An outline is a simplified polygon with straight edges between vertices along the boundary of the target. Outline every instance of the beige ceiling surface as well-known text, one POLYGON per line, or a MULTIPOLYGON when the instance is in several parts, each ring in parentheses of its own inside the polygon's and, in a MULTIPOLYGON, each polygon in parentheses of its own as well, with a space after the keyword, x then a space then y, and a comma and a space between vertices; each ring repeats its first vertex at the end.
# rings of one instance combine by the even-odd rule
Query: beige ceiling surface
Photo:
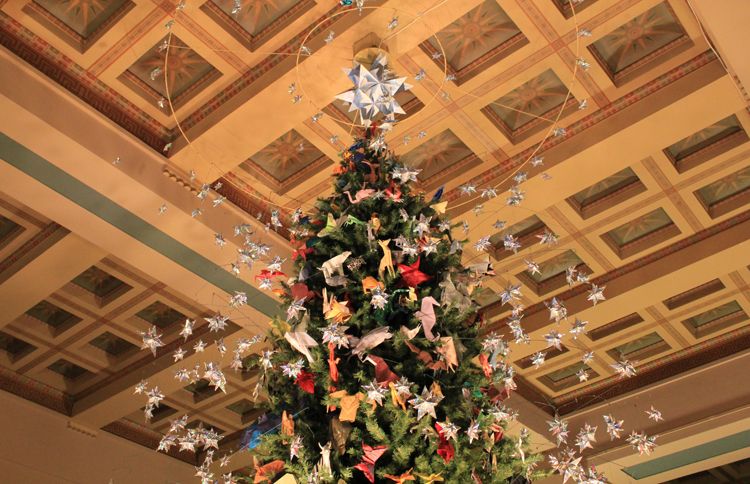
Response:
MULTIPOLYGON (((27 123, 47 123, 57 131, 48 141, 36 140, 11 122, 2 129, 41 153, 62 153, 49 160, 158 226, 216 263, 226 257, 215 252, 210 233, 231 231, 231 220, 244 220, 260 228, 275 207, 284 215, 328 192, 332 162, 350 139, 349 113, 332 98, 349 87, 341 69, 351 65, 352 45, 371 34, 383 39, 395 73, 413 78, 422 69, 426 75, 400 100, 408 113, 387 136, 395 152, 424 171, 420 186, 429 193, 444 185, 452 221, 467 221, 469 241, 491 235, 491 254, 478 253, 467 243, 466 263, 491 260, 496 274, 477 297, 484 306, 488 329, 507 334, 508 307, 498 304, 498 293, 511 284, 521 285, 530 345, 514 345, 512 357, 519 375, 519 397, 537 406, 540 420, 554 409, 573 416, 604 398, 613 400, 750 348, 750 241, 749 113, 733 82, 707 43, 685 0, 585 0, 573 15, 567 3, 549 0, 410 2, 367 2, 372 8, 343 14, 336 2, 310 1, 242 2, 242 13, 233 16, 229 0, 188 1, 175 16, 176 3, 135 0, 69 3, 0 0, 0 42, 29 79, 72 106, 67 116, 46 118, 30 97, 8 83, 3 92, 5 107, 37 112, 27 123), (220 181, 228 203, 225 211, 190 218, 200 184, 220 181), (586 321, 588 333, 564 341, 561 351, 547 348, 543 336, 554 328, 567 332, 575 318, 586 321), (589 286, 565 281, 569 267, 603 287, 606 299, 594 306, 587 299, 589 286), (506 207, 506 191, 519 171, 528 173, 522 207, 506 207), (555 296, 567 306, 570 319, 555 327, 544 304, 555 296), (83 120, 64 128, 64 118, 77 119, 94 112, 85 122, 121 127, 93 140, 83 120), (619 381, 611 365, 624 358, 637 362, 638 376, 619 381), (78 148, 96 154, 100 175, 74 161, 78 148), (180 223, 154 213, 163 200, 180 213, 180 223), (503 248, 504 235, 516 236, 523 246, 516 254, 503 248), (553 248, 538 244, 546 229, 560 238, 553 248), (462 197, 458 186, 474 183, 480 193, 462 197), (546 351, 546 363, 535 369, 531 356, 546 351), (153 72, 165 64, 164 39, 171 43, 166 72, 153 72), (478 196, 486 187, 497 187, 497 199, 478 196), (540 264, 541 275, 528 272, 526 260, 540 264), (122 152, 128 163, 113 167, 110 160, 122 152), (591 65, 573 75, 578 56, 591 65), (313 53, 296 59, 302 41, 313 53), (591 350, 596 357, 584 366, 580 357, 591 350), (539 167, 528 162, 534 153, 544 157, 539 167), (395 15, 400 23, 392 32, 386 26, 395 15), (560 136, 550 136, 553 126, 566 128, 560 136)), ((0 187, 0 293, 13 297, 15 309, 2 315, 2 375, 14 389, 88 425, 152 446, 172 415, 186 414, 225 433, 227 449, 257 414, 247 393, 254 375, 232 374, 226 396, 181 384, 172 378, 176 365, 137 350, 140 331, 159 320, 172 342, 179 319, 207 316, 214 309, 210 297, 163 282, 171 271, 166 262, 160 276, 138 267, 139 251, 117 254, 103 228, 82 232, 42 199, 25 200, 21 188, 0 187), (160 383, 167 397, 159 414, 146 425, 130 386, 146 375, 160 383), (42 273, 51 274, 29 291, 24 289, 42 273)), ((230 339, 256 334, 258 329, 238 318, 230 339)), ((282 233, 269 235, 280 253, 290 253, 282 233)))

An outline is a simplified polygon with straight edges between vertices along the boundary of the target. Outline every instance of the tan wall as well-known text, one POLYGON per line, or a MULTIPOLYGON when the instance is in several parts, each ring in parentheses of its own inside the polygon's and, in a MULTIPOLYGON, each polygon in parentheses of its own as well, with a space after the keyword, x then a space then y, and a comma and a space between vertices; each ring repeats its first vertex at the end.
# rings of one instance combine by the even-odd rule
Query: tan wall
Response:
POLYGON ((138 445, 100 431, 94 437, 68 427, 68 419, 49 410, 4 392, 0 392, 0 426, 2 433, 0 440, 0 481, 4 484, 43 484, 76 483, 95 484, 180 483, 195 482, 194 471, 191 466, 163 456, 138 445))

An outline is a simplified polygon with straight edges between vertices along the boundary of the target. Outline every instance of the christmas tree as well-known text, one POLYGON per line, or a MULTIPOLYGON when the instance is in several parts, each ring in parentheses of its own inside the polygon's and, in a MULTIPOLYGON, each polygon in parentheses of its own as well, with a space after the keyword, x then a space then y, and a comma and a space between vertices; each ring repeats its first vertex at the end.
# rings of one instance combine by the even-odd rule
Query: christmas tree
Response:
MULTIPOLYGON (((399 162, 373 127, 344 152, 334 172, 334 194, 317 202, 317 212, 308 216, 297 210, 291 218, 296 274, 276 290, 285 300, 286 320, 274 320, 271 336, 273 349, 262 352, 254 363, 262 370, 259 385, 267 395, 270 408, 264 425, 257 425, 250 444, 257 458, 255 482, 272 481, 283 471, 295 475, 299 482, 492 482, 522 481, 531 475, 538 456, 528 454, 526 433, 515 439, 503 433, 514 413, 502 404, 514 386, 512 368, 504 363, 506 345, 497 335, 482 335, 481 319, 471 298, 492 267, 486 262, 465 268, 461 265, 462 241, 453 238, 440 192, 428 198, 415 189, 418 171, 399 162)), ((265 282, 284 279, 285 275, 278 271, 266 271, 265 282)))

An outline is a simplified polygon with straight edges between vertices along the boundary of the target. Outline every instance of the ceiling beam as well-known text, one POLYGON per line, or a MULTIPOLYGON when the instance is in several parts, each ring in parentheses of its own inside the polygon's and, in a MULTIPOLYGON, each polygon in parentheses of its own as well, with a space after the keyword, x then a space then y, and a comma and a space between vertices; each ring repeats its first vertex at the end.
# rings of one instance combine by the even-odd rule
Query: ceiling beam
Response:
MULTIPOLYGON (((53 224, 43 230, 18 250, 10 257, 19 256, 18 265, 23 264, 11 275, 0 284, 0 305, 3 309, 0 313, 0 327, 9 324, 29 309, 44 299, 104 257, 107 253, 57 224, 53 224)), ((9 266, 0 277, 6 272, 12 272, 14 268, 9 266)))

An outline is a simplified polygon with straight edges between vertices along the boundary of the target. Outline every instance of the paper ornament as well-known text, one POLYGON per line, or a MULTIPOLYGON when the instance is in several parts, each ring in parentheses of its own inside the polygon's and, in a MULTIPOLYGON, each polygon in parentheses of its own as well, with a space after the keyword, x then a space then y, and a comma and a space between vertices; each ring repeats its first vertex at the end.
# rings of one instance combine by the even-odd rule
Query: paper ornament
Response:
POLYGON ((397 267, 401 273, 401 277, 408 286, 412 287, 416 287, 420 284, 432 278, 419 270, 420 264, 420 260, 419 256, 414 263, 410 265, 401 264, 397 267))
POLYGON ((387 450, 387 446, 380 446, 372 447, 363 443, 362 446, 364 453, 364 455, 361 462, 354 466, 354 468, 362 471, 370 482, 374 484, 375 480, 374 471, 376 462, 387 450))
POLYGON ((392 254, 390 249, 388 246, 390 242, 390 238, 385 240, 378 240, 378 244, 383 252, 383 256, 380 262, 378 272, 380 280, 381 278, 382 280, 386 270, 392 277, 395 276, 395 271, 393 265, 392 254))

